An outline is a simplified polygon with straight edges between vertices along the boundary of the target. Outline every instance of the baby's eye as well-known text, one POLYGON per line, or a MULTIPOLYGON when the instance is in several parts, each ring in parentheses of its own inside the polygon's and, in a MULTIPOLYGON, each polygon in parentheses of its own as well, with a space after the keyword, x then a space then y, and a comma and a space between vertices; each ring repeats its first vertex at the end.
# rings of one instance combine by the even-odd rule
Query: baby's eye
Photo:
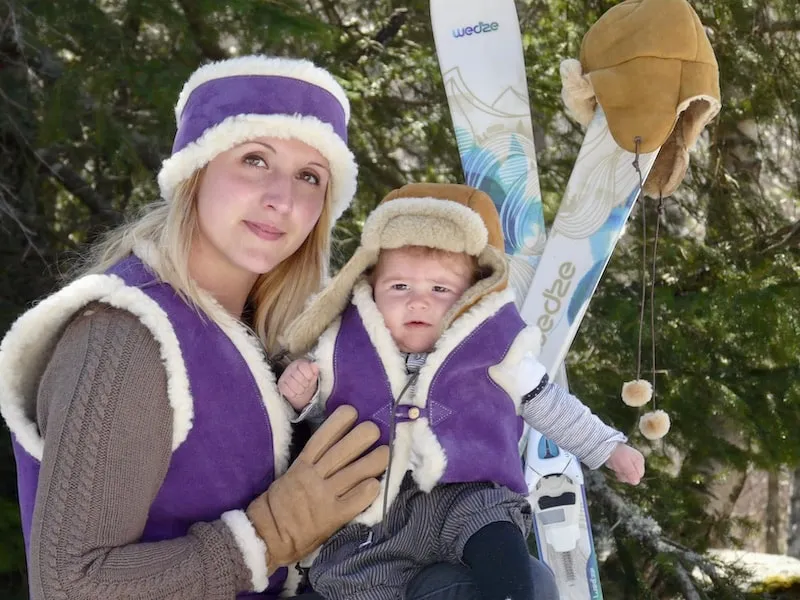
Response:
POLYGON ((433 285, 433 291, 437 293, 446 293, 450 291, 447 287, 439 285, 435 285, 434 287, 433 285))
POLYGON ((391 285, 391 289, 400 291, 404 291, 408 289, 408 285, 404 283, 396 283, 391 285))

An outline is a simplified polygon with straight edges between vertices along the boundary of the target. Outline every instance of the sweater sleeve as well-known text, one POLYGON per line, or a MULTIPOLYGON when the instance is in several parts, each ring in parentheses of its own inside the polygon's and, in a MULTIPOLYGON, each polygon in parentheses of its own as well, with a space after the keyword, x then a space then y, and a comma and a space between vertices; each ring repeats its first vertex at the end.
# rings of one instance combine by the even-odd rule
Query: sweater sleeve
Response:
POLYGON ((34 600, 115 598, 166 599, 227 599, 254 587, 253 549, 264 548, 241 511, 234 511, 214 522, 194 524, 185 537, 160 542, 138 543, 146 523, 150 507, 167 473, 171 456, 172 413, 168 402, 166 374, 157 343, 151 334, 131 313, 95 303, 87 307, 68 325, 52 355, 40 383, 37 400, 37 420, 45 442, 33 519, 30 554, 31 586, 34 600), (251 557, 243 550, 249 544, 251 557))
POLYGON ((535 429, 564 449, 576 456, 590 468, 597 469, 605 463, 618 443, 628 441, 625 435, 604 423, 586 406, 576 397, 560 386, 549 381, 542 365, 533 359, 522 360, 518 376, 518 383, 522 391, 523 403, 520 413, 527 424, 535 429))

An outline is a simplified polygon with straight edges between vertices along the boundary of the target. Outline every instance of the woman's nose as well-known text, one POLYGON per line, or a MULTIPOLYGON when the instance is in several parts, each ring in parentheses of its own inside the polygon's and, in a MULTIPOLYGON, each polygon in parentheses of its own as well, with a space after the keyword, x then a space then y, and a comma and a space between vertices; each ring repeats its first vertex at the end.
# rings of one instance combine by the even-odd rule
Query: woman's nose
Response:
POLYGON ((262 197, 262 204, 266 206, 270 206, 279 212, 286 213, 290 211, 292 206, 292 195, 293 179, 291 174, 276 170, 271 173, 262 197))

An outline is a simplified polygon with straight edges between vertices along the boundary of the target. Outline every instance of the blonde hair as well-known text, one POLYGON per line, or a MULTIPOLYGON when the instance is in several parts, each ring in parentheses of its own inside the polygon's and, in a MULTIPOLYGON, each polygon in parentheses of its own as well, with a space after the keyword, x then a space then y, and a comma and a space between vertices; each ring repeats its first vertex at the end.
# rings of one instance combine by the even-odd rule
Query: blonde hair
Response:
MULTIPOLYGON (((78 275, 104 272, 136 250, 145 253, 141 258, 155 273, 160 280, 170 285, 188 302, 216 321, 221 308, 208 293, 202 291, 190 276, 188 267, 192 241, 197 228, 197 193, 205 170, 204 166, 178 185, 171 202, 161 201, 149 205, 131 222, 112 230, 99 242, 93 246, 77 271, 78 275)), ((248 297, 253 310, 251 326, 270 355, 278 354, 280 348, 278 338, 284 329, 301 311, 309 296, 318 291, 327 270, 330 250, 331 185, 329 184, 319 219, 302 245, 290 256, 270 271, 258 277, 248 297)))

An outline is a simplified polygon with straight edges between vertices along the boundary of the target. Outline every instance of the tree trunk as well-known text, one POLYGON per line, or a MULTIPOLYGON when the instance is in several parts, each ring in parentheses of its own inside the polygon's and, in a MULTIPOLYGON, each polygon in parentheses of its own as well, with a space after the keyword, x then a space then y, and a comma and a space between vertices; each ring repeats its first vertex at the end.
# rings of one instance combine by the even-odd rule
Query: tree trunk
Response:
POLYGON ((770 554, 779 554, 779 531, 781 511, 780 510, 780 488, 779 484, 780 478, 780 470, 770 470, 768 474, 766 517, 766 552, 770 554))
POLYGON ((793 470, 792 479, 792 490, 790 500, 789 518, 787 548, 787 554, 796 558, 800 558, 800 465, 793 470))

